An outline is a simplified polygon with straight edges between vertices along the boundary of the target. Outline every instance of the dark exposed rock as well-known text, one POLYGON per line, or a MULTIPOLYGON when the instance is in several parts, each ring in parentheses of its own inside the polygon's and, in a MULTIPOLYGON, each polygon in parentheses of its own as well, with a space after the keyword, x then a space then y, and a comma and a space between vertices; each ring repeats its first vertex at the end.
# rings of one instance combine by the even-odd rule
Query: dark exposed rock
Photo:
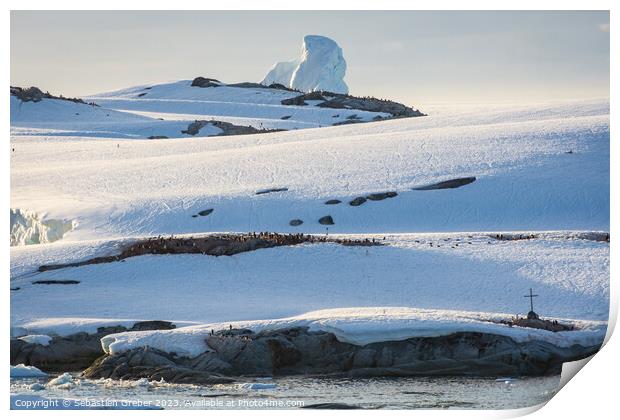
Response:
POLYGON ((232 87, 245 88, 266 88, 266 86, 259 83, 251 82, 241 82, 239 83, 227 84, 226 86, 232 87))
POLYGON ((345 120, 333 123, 332 126, 340 126, 345 125, 356 124, 366 122, 361 119, 345 119, 345 120))
POLYGON ((152 140, 155 139, 166 139, 170 138, 168 136, 160 135, 152 135, 147 138, 152 140))
POLYGON ((38 271, 43 272, 65 268, 122 261, 128 258, 143 255, 185 254, 198 254, 216 256, 229 256, 260 249, 282 246, 291 246, 303 243, 323 243, 328 242, 348 246, 381 246, 381 242, 364 239, 354 239, 328 238, 323 236, 292 234, 263 233, 235 234, 215 234, 187 237, 164 237, 150 238, 133 242, 122 247, 119 253, 112 255, 94 257, 86 260, 54 264, 39 265, 38 271))
POLYGON ((286 187, 281 187, 277 188, 272 188, 264 189, 256 191, 255 195, 259 195, 266 194, 276 192, 281 192, 288 191, 288 188, 286 187))
POLYGON ((16 291, 21 290, 21 287, 17 287, 13 288, 10 288, 10 291, 16 291))
POLYGON ((369 97, 360 98, 349 95, 335 94, 329 93, 332 98, 318 105, 320 107, 343 109, 352 109, 373 112, 378 112, 390 114, 394 117, 413 117, 426 116, 421 112, 397 102, 369 97))
POLYGON ((211 121, 211 124, 216 127, 221 129, 222 133, 218 134, 218 136, 241 135, 267 133, 286 131, 282 129, 258 129, 251 126, 247 126, 235 125, 231 123, 220 121, 211 121))
POLYGON ((141 92, 143 93, 139 93, 137 96, 137 97, 141 97, 145 96, 148 92, 141 92))
POLYGON ((30 101, 34 102, 38 102, 47 97, 39 88, 35 87, 23 88, 10 86, 10 94, 17 97, 19 99, 24 102, 28 102, 30 101))
POLYGON ((188 134, 194 136, 198 134, 200 130, 208 124, 209 124, 223 131, 213 136, 219 136, 242 135, 286 131, 281 129, 257 129, 253 127, 236 125, 228 122, 213 120, 208 121, 206 120, 196 120, 189 124, 187 129, 182 131, 183 134, 188 134))
POLYGON ((385 192, 369 194, 366 198, 373 201, 378 201, 383 200, 387 198, 391 198, 395 197, 399 194, 398 193, 393 191, 388 191, 390 192, 385 192))
POLYGON ((118 380, 144 378, 154 381, 162 380, 173 383, 202 384, 215 384, 232 383, 232 379, 219 374, 178 364, 173 361, 171 355, 151 348, 140 348, 124 354, 101 357, 82 373, 82 377, 93 378, 109 378, 118 380))
POLYGON ((198 212, 198 215, 201 216, 207 216, 211 214, 214 210, 213 208, 209 208, 211 209, 206 209, 198 212))
POLYGON ((200 129, 201 129, 208 124, 208 122, 204 120, 195 120, 195 121, 189 124, 187 129, 180 131, 184 134, 186 134, 194 136, 199 133, 200 129))
POLYGON ((280 101, 284 105, 307 105, 306 100, 320 100, 324 101, 316 106, 322 107, 340 109, 352 109, 364 111, 385 113, 389 114, 393 117, 416 117, 426 115, 419 111, 396 102, 369 97, 358 97, 330 92, 321 92, 315 91, 280 101))
POLYGON ((570 331, 574 330, 574 325, 565 324, 555 321, 540 319, 537 314, 533 313, 534 316, 528 313, 528 318, 519 318, 513 321, 513 325, 529 328, 543 329, 549 331, 555 332, 566 331, 570 331))
POLYGON ((289 222, 290 227, 291 226, 301 226, 299 225, 303 224, 303 220, 299 219, 294 219, 289 222))
POLYGON ((520 376, 556 374, 561 371, 562 363, 587 357, 595 353, 600 346, 584 347, 575 345, 564 349, 542 341, 517 342, 507 336, 469 332, 460 332, 444 336, 411 338, 404 340, 373 343, 361 346, 339 341, 334 334, 322 331, 310 331, 306 326, 286 329, 268 330, 257 333, 247 330, 219 331, 204 337, 211 351, 194 358, 180 357, 150 348, 137 348, 121 354, 107 355, 95 361, 82 375, 89 378, 136 379, 142 377, 184 383, 215 383, 220 380, 229 382, 230 376, 251 375, 319 375, 359 377, 429 375, 520 376))
POLYGON ((60 372, 81 370, 87 367, 104 354, 100 341, 102 337, 110 334, 127 331, 165 330, 175 328, 175 324, 165 321, 144 321, 135 323, 131 328, 119 326, 100 327, 94 335, 83 332, 64 337, 54 336, 47 346, 35 343, 29 343, 13 337, 10 342, 10 360, 13 365, 21 363, 31 366, 35 366, 48 372, 60 372))
MULTIPOLYGON (((583 240, 587 240, 610 243, 610 234, 607 232, 568 232, 560 236, 564 239, 574 240, 576 239, 583 240)), ((507 232, 505 233, 500 233, 490 234, 489 237, 497 240, 504 241, 527 240, 542 238, 546 234, 536 233, 513 233, 507 232)))
POLYGON ((319 219, 319 223, 323 225, 333 225, 334 223, 333 217, 329 215, 327 216, 322 217, 319 219))
POLYGON ((359 206, 365 203, 368 200, 364 197, 360 197, 357 197, 349 202, 349 205, 354 206, 359 206))
POLYGON ((418 191, 427 190, 452 189, 467 185, 476 181, 476 177, 466 177, 464 178, 457 178, 436 183, 420 187, 414 188, 412 190, 420 190, 418 191))
POLYGON ((325 202, 326 205, 334 205, 339 204, 343 201, 336 199, 330 199, 325 202))
MULTIPOLYGON (((57 96, 52 95, 48 92, 43 93, 39 88, 35 87, 24 88, 12 86, 10 86, 10 95, 14 96, 24 102, 38 102, 44 99, 52 99, 63 100, 81 104, 88 104, 80 98, 68 98, 61 96, 63 95, 57 96)), ((89 103, 88 105, 98 106, 93 103, 89 103)))
POLYGON ((283 116, 279 119, 283 120, 287 120, 291 118, 293 116, 289 115, 285 115, 287 116, 283 116))
POLYGON ((278 83, 272 83, 267 87, 273 89, 284 90, 292 92, 301 92, 278 83))
POLYGON ((80 282, 81 281, 73 280, 39 280, 37 281, 33 281, 32 284, 39 285, 68 285, 79 284, 80 282))
POLYGON ((326 99, 321 92, 317 91, 307 93, 291 98, 282 100, 281 103, 284 105, 290 105, 305 106, 307 105, 306 100, 318 100, 325 101, 326 99))
POLYGON ((171 322, 167 321, 157 320, 150 321, 144 321, 136 322, 130 330, 136 331, 159 330, 166 330, 175 329, 176 325, 171 322))
POLYGON ((199 77, 197 77, 192 81, 191 86, 196 87, 206 88, 207 87, 217 87, 221 85, 221 83, 219 80, 211 78, 199 77))

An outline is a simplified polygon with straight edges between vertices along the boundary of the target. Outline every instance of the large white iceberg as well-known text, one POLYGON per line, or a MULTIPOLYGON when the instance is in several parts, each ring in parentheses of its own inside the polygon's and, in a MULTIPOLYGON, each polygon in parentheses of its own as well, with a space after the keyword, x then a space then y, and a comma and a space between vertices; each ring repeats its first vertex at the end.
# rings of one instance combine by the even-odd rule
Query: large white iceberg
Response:
POLYGON ((325 91, 348 94, 348 87, 344 80, 346 69, 346 62, 343 56, 342 50, 335 41, 327 37, 315 35, 306 35, 304 38, 300 58, 289 61, 277 62, 261 82, 262 84, 269 85, 273 83, 278 83, 291 88, 306 92, 317 91, 325 91))

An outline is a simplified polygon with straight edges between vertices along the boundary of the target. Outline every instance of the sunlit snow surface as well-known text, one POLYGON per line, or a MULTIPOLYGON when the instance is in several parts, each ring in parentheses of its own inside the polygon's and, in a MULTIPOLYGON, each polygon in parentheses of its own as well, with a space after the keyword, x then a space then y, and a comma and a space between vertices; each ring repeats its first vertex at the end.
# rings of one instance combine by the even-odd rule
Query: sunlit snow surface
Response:
MULTIPOLYGON (((428 107, 429 117, 237 137, 154 140, 127 140, 80 137, 12 135, 11 207, 47 213, 49 218, 78 221, 78 227, 53 244, 14 247, 11 251, 12 286, 12 327, 21 334, 51 334, 58 325, 78 325, 81 319, 95 320, 87 325, 119 325, 115 320, 162 319, 207 324, 232 321, 285 318, 325 308, 404 307, 410 311, 433 310, 442 324, 429 325, 448 331, 481 311, 470 326, 487 316, 525 314, 529 304, 522 296, 532 287, 538 295, 535 308, 544 316, 593 321, 582 325, 599 340, 604 329, 597 321, 607 321, 609 294, 609 243, 567 238, 566 231, 609 230, 609 107, 605 100, 575 103, 480 107, 428 107), (281 231, 326 233, 318 219, 327 214, 335 221, 328 234, 359 234, 385 240, 388 246, 361 248, 324 244, 269 249, 228 257, 192 255, 135 257, 119 262, 34 274, 37 266, 111 253, 131 237, 218 231, 281 231), (464 176, 477 176, 475 183, 456 189, 414 192, 413 187, 464 176), (495 241, 480 232, 511 231, 553 231, 537 239, 522 241, 495 241), (346 203, 356 196, 381 191, 398 191, 397 197, 353 207, 346 203), (79 279, 78 285, 35 285, 30 282, 43 279, 79 279), (282 187, 289 190, 255 196, 257 190, 282 187), (200 210, 215 209, 208 217, 191 217, 200 210), (340 205, 324 205, 325 199, 342 199, 340 205), (290 219, 302 219, 305 224, 291 228, 290 219)), ((356 334, 354 321, 348 331, 337 316, 327 327, 356 334)), ((386 309, 394 321, 412 324, 411 317, 386 309)), ((390 324, 376 323, 365 328, 382 328, 390 324)), ((363 310, 358 310, 359 319, 369 321, 363 310)), ((144 112, 171 112, 163 108, 144 112)), ((314 322, 309 314, 302 322, 314 322)))

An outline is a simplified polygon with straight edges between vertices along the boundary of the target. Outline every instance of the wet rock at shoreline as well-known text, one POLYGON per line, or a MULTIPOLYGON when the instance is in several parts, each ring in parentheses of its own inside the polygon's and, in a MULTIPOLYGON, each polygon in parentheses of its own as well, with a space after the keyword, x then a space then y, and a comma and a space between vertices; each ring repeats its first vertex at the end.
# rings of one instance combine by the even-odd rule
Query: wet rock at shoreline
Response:
POLYGON ((310 331, 306 326, 274 330, 265 330, 257 333, 244 329, 218 331, 205 337, 206 344, 212 350, 193 358, 180 357, 148 347, 136 348, 124 353, 104 356, 97 360, 82 375, 88 378, 136 379, 144 377, 182 383, 219 383, 214 381, 229 381, 231 376, 252 375, 309 375, 357 377, 429 375, 515 376, 556 374, 561 371, 562 363, 583 358, 595 353, 600 346, 584 347, 577 345, 564 348, 542 341, 517 342, 509 337, 493 334, 463 332, 437 337, 420 337, 403 340, 372 343, 362 346, 340 341, 333 333, 322 331, 310 331))
POLYGON ((155 320, 137 322, 130 328, 119 326, 99 327, 96 333, 91 334, 84 332, 78 333, 63 337, 53 336, 47 345, 26 342, 17 338, 10 338, 10 361, 13 366, 22 363, 30 366, 35 366, 47 372, 60 372, 81 370, 87 367, 104 354, 101 344, 101 338, 107 335, 127 331, 167 330, 177 328, 172 322, 155 320))

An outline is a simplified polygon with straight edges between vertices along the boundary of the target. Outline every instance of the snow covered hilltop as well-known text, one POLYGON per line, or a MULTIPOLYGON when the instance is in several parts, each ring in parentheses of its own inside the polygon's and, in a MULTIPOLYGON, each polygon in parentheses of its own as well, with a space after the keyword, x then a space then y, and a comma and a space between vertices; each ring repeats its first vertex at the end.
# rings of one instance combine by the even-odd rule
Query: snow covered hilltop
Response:
POLYGON ((292 60, 276 63, 261 82, 263 85, 280 84, 293 89, 305 92, 325 91, 344 94, 348 94, 348 87, 344 80, 346 69, 346 63, 341 48, 331 39, 323 36, 313 35, 306 35, 303 39, 300 57, 292 60))
POLYGON ((134 87, 97 95, 87 98, 88 103, 81 99, 69 99, 42 93, 38 88, 11 88, 11 132, 16 135, 91 137, 141 139, 164 139, 168 138, 225 136, 311 128, 378 121, 387 119, 424 116, 420 111, 393 101, 325 92, 314 92, 307 94, 276 84, 267 86, 256 83, 237 83, 227 84, 211 78, 199 77, 192 80, 134 87))

